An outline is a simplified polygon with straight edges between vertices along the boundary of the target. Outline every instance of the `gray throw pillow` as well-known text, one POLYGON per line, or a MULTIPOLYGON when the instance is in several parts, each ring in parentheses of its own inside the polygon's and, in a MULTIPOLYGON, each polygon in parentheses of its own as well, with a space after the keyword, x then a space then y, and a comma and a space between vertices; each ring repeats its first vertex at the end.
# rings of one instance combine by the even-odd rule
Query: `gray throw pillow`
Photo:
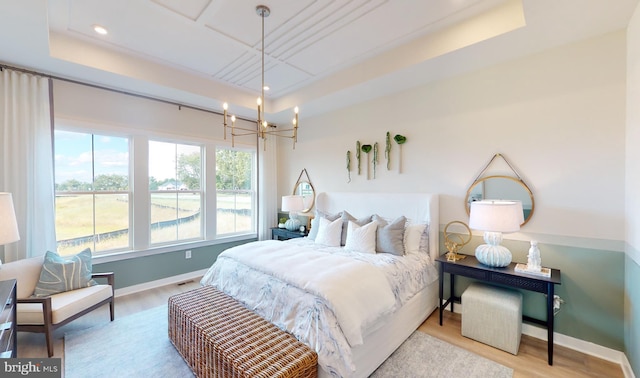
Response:
POLYGON ((345 246, 347 237, 348 229, 348 225, 349 221, 353 222, 360 226, 364 226, 372 221, 372 215, 363 218, 357 219, 350 214, 346 211, 342 211, 342 217, 343 223, 342 227, 341 246, 345 246))
POLYGON ((405 254, 404 247, 404 232, 406 221, 406 217, 402 216, 390 223, 375 214, 372 219, 378 223, 376 242, 376 252, 381 253, 390 253, 394 255, 402 256, 405 254))
POLYGON ((315 241, 318 232, 319 226, 319 220, 321 217, 325 218, 330 221, 334 221, 341 217, 342 213, 334 214, 330 214, 317 210, 315 216, 311 222, 311 228, 307 237, 310 239, 315 241))
POLYGON ((92 274, 92 261, 91 250, 88 248, 73 256, 61 256, 53 252, 47 251, 45 255, 40 277, 35 289, 33 297, 44 297, 63 292, 96 285, 96 282, 91 278, 92 274))

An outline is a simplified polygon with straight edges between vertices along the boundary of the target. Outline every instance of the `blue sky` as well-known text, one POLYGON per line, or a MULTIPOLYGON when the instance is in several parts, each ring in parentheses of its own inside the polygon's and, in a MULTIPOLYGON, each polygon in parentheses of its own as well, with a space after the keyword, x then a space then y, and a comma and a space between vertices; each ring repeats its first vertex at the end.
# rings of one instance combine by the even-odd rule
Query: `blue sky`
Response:
POLYGON ((95 159, 95 175, 110 174, 128 175, 129 148, 127 138, 104 136, 95 135, 95 154, 92 158, 91 134, 55 130, 55 136, 55 183, 60 184, 68 180, 73 179, 83 182, 92 182, 92 159, 95 159))

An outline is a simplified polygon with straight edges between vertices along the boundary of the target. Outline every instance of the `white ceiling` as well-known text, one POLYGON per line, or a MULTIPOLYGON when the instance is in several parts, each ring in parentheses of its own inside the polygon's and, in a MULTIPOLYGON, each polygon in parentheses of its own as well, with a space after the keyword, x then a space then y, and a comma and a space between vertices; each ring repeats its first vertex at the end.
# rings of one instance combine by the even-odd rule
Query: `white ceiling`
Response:
POLYGON ((240 0, 0 0, 0 62, 51 74, 219 111, 224 101, 230 102, 230 111, 246 117, 255 117, 255 100, 261 88, 261 17, 256 14, 256 5, 264 4, 272 10, 265 20, 265 84, 269 85, 266 111, 278 120, 288 119, 293 106, 299 105, 302 119, 348 105, 519 57, 564 44, 621 29, 626 26, 639 0, 256 0, 252 2, 240 0), (92 30, 95 23, 107 27, 109 34, 101 37, 92 30))

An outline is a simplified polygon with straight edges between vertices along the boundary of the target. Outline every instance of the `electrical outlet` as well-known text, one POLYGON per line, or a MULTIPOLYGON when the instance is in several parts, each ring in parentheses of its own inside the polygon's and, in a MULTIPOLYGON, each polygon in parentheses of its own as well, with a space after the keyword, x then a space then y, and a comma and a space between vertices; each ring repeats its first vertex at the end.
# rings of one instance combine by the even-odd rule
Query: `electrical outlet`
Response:
POLYGON ((186 250, 185 253, 185 257, 186 259, 190 259, 191 257, 191 250, 186 250))

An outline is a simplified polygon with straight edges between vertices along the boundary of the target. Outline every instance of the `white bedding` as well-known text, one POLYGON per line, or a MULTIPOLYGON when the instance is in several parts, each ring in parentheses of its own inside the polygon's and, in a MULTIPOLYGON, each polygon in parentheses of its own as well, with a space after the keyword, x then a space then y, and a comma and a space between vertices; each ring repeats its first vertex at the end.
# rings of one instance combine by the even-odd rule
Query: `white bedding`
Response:
POLYGON ((330 374, 343 377, 352 376, 355 369, 351 354, 352 348, 362 343, 362 339, 381 326, 379 320, 405 303, 416 293, 437 279, 437 272, 429 255, 425 253, 405 256, 396 256, 384 253, 372 254, 345 251, 342 247, 325 247, 303 238, 286 241, 269 241, 249 243, 224 251, 200 282, 204 285, 213 285, 241 302, 282 329, 289 331, 301 341, 312 347, 318 353, 320 366, 330 374))

